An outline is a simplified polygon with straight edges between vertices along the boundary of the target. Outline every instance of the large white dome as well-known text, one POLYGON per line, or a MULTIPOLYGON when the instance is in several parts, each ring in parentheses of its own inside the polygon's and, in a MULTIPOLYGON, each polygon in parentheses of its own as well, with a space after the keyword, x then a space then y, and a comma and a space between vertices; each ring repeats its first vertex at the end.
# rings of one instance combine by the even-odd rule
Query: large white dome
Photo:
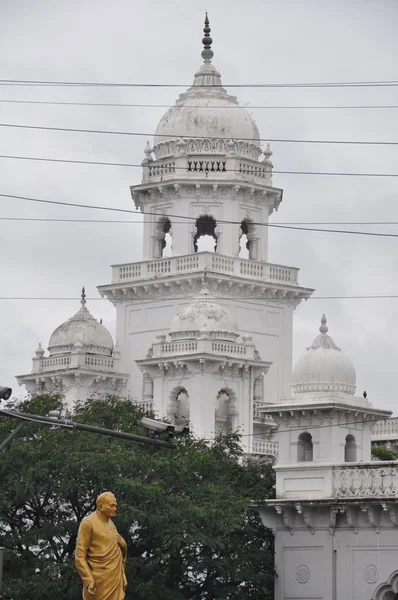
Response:
POLYGON ((85 352, 98 354, 102 354, 106 356, 111 356, 114 346, 113 340, 109 331, 93 317, 85 306, 86 301, 85 298, 84 287, 83 290, 81 304, 81 308, 75 315, 55 329, 50 338, 48 349, 51 356, 72 351, 75 344, 79 343, 83 345, 85 352))
POLYGON ((320 330, 320 334, 315 339, 312 345, 308 348, 306 353, 297 362, 293 370, 292 383, 293 393, 319 392, 330 391, 347 393, 353 395, 356 388, 356 373, 351 361, 336 345, 331 337, 327 335, 328 329, 326 325, 326 318, 323 314, 320 330))
POLYGON ((190 97, 170 108, 162 118, 157 127, 154 141, 155 145, 182 137, 205 138, 225 138, 239 141, 244 140, 260 147, 260 135, 256 124, 247 111, 236 103, 226 98, 206 97, 190 97))
POLYGON ((210 36, 209 22, 206 14, 203 42, 204 48, 202 52, 204 63, 195 75, 194 83, 186 92, 181 94, 175 105, 169 109, 160 121, 157 127, 154 140, 155 154, 157 155, 156 147, 160 144, 183 139, 195 138, 224 140, 237 142, 242 141, 251 146, 255 146, 251 153, 256 154, 256 160, 261 153, 260 146, 260 135, 256 124, 251 116, 245 108, 240 107, 235 96, 230 96, 222 86, 220 74, 211 62, 213 55, 211 48, 212 40, 210 36))
POLYGON ((169 334, 172 340, 181 339, 189 339, 201 337, 212 337, 218 339, 230 340, 235 341, 239 336, 239 331, 235 320, 228 310, 216 303, 214 298, 210 294, 205 282, 200 293, 194 302, 173 318, 169 334))

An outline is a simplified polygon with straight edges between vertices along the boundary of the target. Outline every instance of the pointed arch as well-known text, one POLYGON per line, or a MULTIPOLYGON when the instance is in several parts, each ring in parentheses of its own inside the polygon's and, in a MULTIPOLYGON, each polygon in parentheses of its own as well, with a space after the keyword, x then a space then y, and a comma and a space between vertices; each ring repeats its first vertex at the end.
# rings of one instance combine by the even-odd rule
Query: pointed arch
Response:
POLYGON ((196 231, 193 238, 193 244, 195 252, 207 251, 216 252, 218 243, 217 232, 217 224, 216 220, 212 215, 206 214, 202 214, 196 219, 195 226, 196 231))
POLYGON ((166 216, 163 215, 157 219, 155 227, 154 243, 154 247, 153 252, 154 258, 160 258, 164 256, 172 256, 172 227, 170 219, 166 216))
POLYGON ((189 426, 190 418, 190 400, 188 391, 184 386, 178 385, 173 388, 169 394, 168 415, 174 424, 189 426))
POLYGON ((313 461, 313 443, 311 434, 308 432, 303 432, 298 435, 297 452, 297 462, 308 462, 313 461))
POLYGON ((242 221, 240 225, 239 244, 239 251, 238 256, 241 258, 256 260, 258 259, 258 239, 255 225, 253 221, 250 217, 245 217, 242 221))
POLYGON ((344 458, 345 462, 356 462, 357 458, 357 449, 356 440, 353 434, 348 434, 345 439, 345 456, 344 458))

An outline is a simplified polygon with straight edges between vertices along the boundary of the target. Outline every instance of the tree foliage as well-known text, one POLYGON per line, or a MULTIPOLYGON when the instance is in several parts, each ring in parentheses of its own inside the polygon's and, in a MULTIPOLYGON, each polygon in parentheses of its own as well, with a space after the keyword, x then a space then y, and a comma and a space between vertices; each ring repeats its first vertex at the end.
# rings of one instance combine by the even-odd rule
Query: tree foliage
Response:
MULTIPOLYGON (((273 562, 272 535, 262 524, 258 515, 247 508, 252 501, 259 501, 272 496, 274 480, 271 465, 260 461, 242 461, 238 436, 219 437, 210 443, 190 436, 179 440, 175 450, 154 447, 78 431, 61 429, 56 430, 31 423, 25 426, 20 435, 0 457, 0 545, 6 547, 4 573, 5 597, 14 600, 77 600, 81 598, 81 584, 74 567, 73 554, 76 533, 81 519, 95 509, 95 499, 100 492, 107 490, 115 492, 118 502, 118 512, 115 522, 121 534, 128 541, 129 551, 126 570, 129 582, 126 599, 165 600, 270 600, 273 596, 273 562)), ((145 435, 139 423, 143 413, 126 400, 110 397, 105 400, 89 400, 72 418, 91 424, 145 435)), ((18 408, 26 412, 45 414, 61 402, 61 398, 41 396, 27 400, 18 408)), ((18 423, 3 417, 0 421, 0 442, 18 423)))
POLYGON ((381 446, 376 446, 372 445, 371 450, 372 457, 382 461, 397 460, 398 458, 398 454, 395 452, 385 447, 381 446))

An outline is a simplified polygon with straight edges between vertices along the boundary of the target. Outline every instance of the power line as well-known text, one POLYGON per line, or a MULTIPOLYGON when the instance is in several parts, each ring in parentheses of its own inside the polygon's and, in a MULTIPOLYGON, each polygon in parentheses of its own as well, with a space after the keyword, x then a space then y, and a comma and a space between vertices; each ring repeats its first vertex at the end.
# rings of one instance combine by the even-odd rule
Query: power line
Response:
MULTIPOLYGON (((0 159, 30 160, 32 161, 61 163, 72 164, 84 164, 96 166, 110 166, 136 168, 142 168, 142 164, 126 163, 115 163, 103 161, 92 161, 68 159, 62 159, 43 157, 36 157, 12 155, 0 155, 0 159)), ((271 174, 309 175, 332 176, 345 176, 368 177, 398 177, 398 174, 390 173, 356 173, 334 172, 299 171, 293 171, 273 170, 268 173, 271 174)), ((224 169, 226 170, 221 172, 232 172, 241 173, 240 169, 224 169)), ((187 171, 187 167, 182 167, 174 166, 175 170, 180 170, 187 171)), ((211 171, 207 172, 211 175, 211 171)))
MULTIPOLYGON (((91 161, 72 159, 63 159, 43 157, 37 157, 13 155, 0 155, 0 159, 8 159, 34 161, 55 163, 76 164, 85 164, 95 166, 109 166, 135 168, 142 168, 142 164, 124 163, 115 163, 103 161, 91 161)), ((398 177, 398 174, 390 173, 357 173, 335 172, 300 171, 295 171, 273 170, 268 173, 271 174, 308 175, 331 176, 343 176, 366 177, 398 177)), ((237 173, 241 173, 240 169, 226 169, 222 173, 232 172, 237 173)), ((187 167, 182 167, 174 166, 174 170, 179 170, 187 172, 187 167)), ((211 175, 212 173, 209 169, 208 173, 211 175)), ((259 167, 262 163, 258 163, 259 167)))
MULTIPOLYGON (((291 110, 302 109, 309 109, 313 110, 322 109, 363 109, 367 110, 376 109, 397 109, 398 105, 267 105, 252 105, 238 106, 232 105, 218 106, 187 104, 183 106, 187 108, 196 108, 216 110, 221 109, 239 109, 243 108, 250 109, 263 109, 272 110, 287 109, 291 110)), ((32 104, 45 105, 80 106, 115 107, 148 108, 171 108, 170 104, 141 104, 119 103, 80 102, 44 101, 5 99, 0 99, 0 103, 32 104)))
MULTIPOLYGON (((155 137, 166 138, 170 139, 170 135, 158 133, 131 132, 121 131, 70 128, 43 126, 3 123, 0 123, 0 127, 10 128, 53 131, 72 132, 98 134, 132 136, 155 137)), ((238 141, 259 142, 288 143, 334 144, 351 145, 368 145, 397 146, 398 142, 392 141, 376 141, 344 140, 315 140, 293 139, 265 138, 239 138, 238 141)), ((191 139, 220 140, 230 140, 232 137, 224 136, 189 136, 183 133, 179 134, 175 132, 174 137, 187 140, 191 139)))
MULTIPOLYGON (((72 222, 81 223, 128 224, 143 224, 143 220, 125 220, 75 219, 51 218, 23 217, 0 217, 0 221, 31 222, 72 222)), ((274 222, 273 225, 370 225, 374 226, 387 225, 398 225, 398 221, 383 221, 333 222, 274 222)), ((182 220, 181 221, 173 220, 173 224, 189 223, 192 221, 182 220)), ((145 221, 148 223, 157 223, 156 219, 151 221, 145 221)))
MULTIPOLYGON (((280 225, 268 223, 253 222, 253 225, 263 226, 273 228, 306 231, 329 233, 337 233, 341 234, 360 235, 375 237, 394 238, 398 238, 398 234, 372 232, 368 232, 348 230, 325 229, 305 227, 301 227, 290 225, 280 225)), ((137 211, 126 209, 81 204, 77 203, 69 203, 61 201, 47 200, 23 196, 0 193, 0 197, 14 198, 40 203, 74 207, 111 211, 133 214, 137 214, 137 211)), ((191 217, 183 215, 168 214, 167 217, 184 219, 188 222, 196 221, 198 217, 191 217)), ((236 225, 241 225, 242 221, 236 221, 219 219, 217 223, 222 223, 236 225)), ((141 214, 148 214, 153 216, 153 212, 140 210, 141 214)))
MULTIPOLYGON (((335 296, 313 296, 306 298, 302 298, 306 301, 315 300, 346 300, 369 299, 375 300, 386 299, 398 299, 398 294, 384 294, 380 295, 357 295, 335 296)), ((0 301, 4 301, 8 300, 13 301, 71 301, 78 302, 82 299, 79 297, 42 297, 38 296, 32 297, 2 296, 4 297, 0 297, 0 301)), ((225 296, 217 295, 216 300, 242 300, 246 301, 251 300, 273 300, 279 302, 289 302, 294 298, 283 298, 272 296, 261 295, 257 296, 251 295, 246 297, 242 296, 231 295, 225 296)), ((145 282, 150 284, 151 280, 133 280, 125 283, 142 283, 145 282)), ((106 300, 106 298, 98 297, 86 298, 89 301, 101 301, 106 300)), ((178 296, 170 294, 169 296, 175 299, 186 299, 188 296, 178 296)), ((213 273, 219 275, 217 271, 213 273)), ((262 282, 266 284, 271 282, 262 282)), ((212 273, 212 271, 208 271, 208 273, 212 273)), ((294 292, 293 288, 290 292, 294 292)))
POLYGON ((77 87, 144 88, 200 88, 221 88, 225 87, 234 88, 325 88, 356 87, 394 87, 398 86, 398 81, 394 80, 386 81, 358 81, 336 82, 309 82, 287 83, 261 83, 239 84, 202 84, 198 85, 175 83, 140 83, 136 82, 132 83, 100 82, 68 81, 34 80, 0 79, 0 85, 18 86, 61 87, 77 87))
MULTIPOLYGON (((347 421, 344 423, 330 423, 307 426, 303 425, 301 426, 297 426, 287 429, 274 429, 272 433, 261 432, 248 434, 239 434, 238 432, 239 437, 246 437, 267 436, 294 431, 301 431, 311 429, 316 429, 334 427, 343 427, 346 425, 351 425, 367 423, 373 423, 374 425, 379 421, 383 421, 389 419, 388 415, 383 419, 365 419, 361 420, 347 421)), ((376 410, 371 406, 368 411, 365 406, 361 406, 362 411, 369 412, 376 410)), ((304 410, 314 410, 309 404, 304 410)), ((213 441, 216 439, 214 438, 203 438, 209 441, 213 441)), ((264 439, 265 442, 270 441, 275 441, 277 440, 264 439)), ((272 408, 273 404, 270 403, 268 407, 272 408)), ((339 403, 331 401, 332 404, 337 404, 339 403)), ((286 406, 285 410, 289 410, 288 406, 286 406)), ((267 421, 262 424, 267 425, 267 421)), ((285 409, 281 408, 281 412, 285 409)), ((261 407, 262 410, 265 407, 261 407)))

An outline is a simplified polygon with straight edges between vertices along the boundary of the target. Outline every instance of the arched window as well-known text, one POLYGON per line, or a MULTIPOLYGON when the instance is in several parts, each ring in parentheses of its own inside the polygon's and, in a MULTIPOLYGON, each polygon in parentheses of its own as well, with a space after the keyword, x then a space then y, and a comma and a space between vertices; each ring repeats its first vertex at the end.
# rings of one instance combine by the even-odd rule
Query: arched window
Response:
POLYGON ((189 398, 187 390, 183 388, 177 393, 176 400, 176 412, 175 416, 174 421, 176 425, 180 425, 189 426, 190 415, 189 404, 189 398))
POLYGON ((214 218, 210 215, 202 215, 195 221, 196 233, 193 242, 195 252, 201 252, 205 251, 216 252, 217 248, 217 239, 216 230, 217 224, 214 218))
POLYGON ((163 257, 172 256, 172 243, 171 226, 171 222, 169 218, 165 217, 162 217, 157 221, 156 226, 154 244, 154 258, 159 258, 163 257))
POLYGON ((257 240, 255 231, 255 227, 251 219, 245 218, 241 223, 240 229, 239 248, 239 258, 257 260, 257 240))
POLYGON ((215 418, 218 429, 218 433, 225 435, 230 434, 232 427, 230 415, 230 395, 226 389, 222 389, 218 392, 215 407, 215 418))
POLYGON ((303 432, 298 436, 297 453, 297 462, 308 462, 313 460, 313 447, 312 436, 307 432, 303 432))
POLYGON ((344 457, 345 462, 356 462, 357 458, 356 456, 357 452, 356 442, 355 438, 352 434, 348 434, 346 437, 345 444, 345 459, 344 457))

